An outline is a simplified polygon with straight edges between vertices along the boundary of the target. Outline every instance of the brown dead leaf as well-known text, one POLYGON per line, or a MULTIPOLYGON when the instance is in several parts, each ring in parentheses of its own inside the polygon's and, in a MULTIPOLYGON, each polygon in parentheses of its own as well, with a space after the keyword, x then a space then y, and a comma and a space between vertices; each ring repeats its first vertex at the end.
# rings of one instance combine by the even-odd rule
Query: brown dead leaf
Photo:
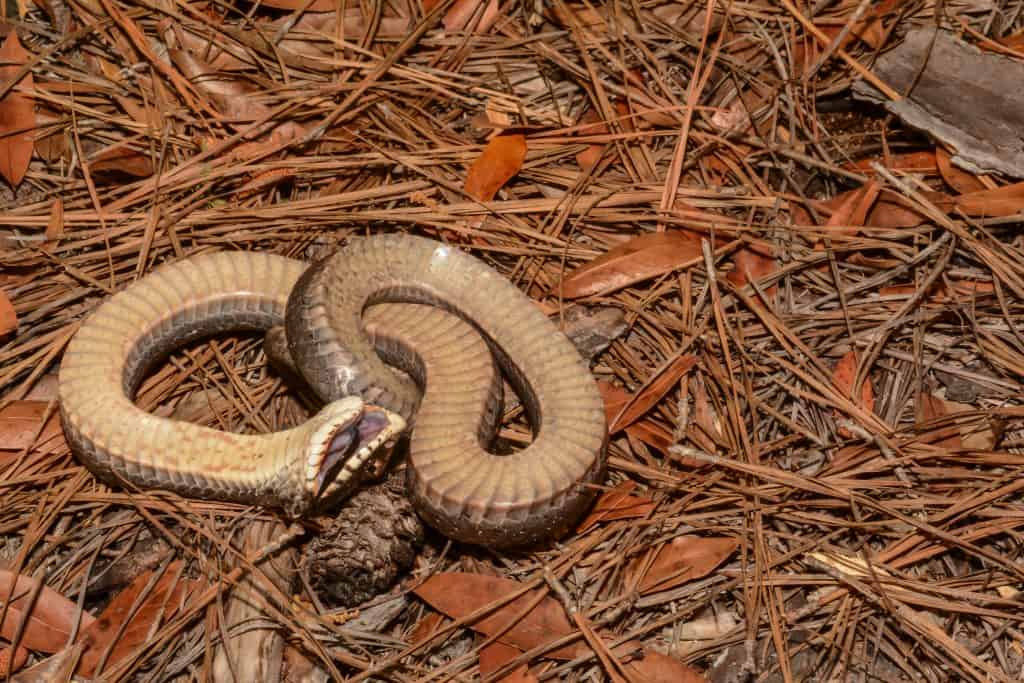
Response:
MULTIPOLYGON (((524 651, 499 641, 494 641, 480 650, 479 657, 479 667, 481 677, 486 677, 503 667, 507 663, 521 655, 524 651)), ((507 675, 496 681, 496 683, 533 683, 538 679, 529 670, 527 664, 522 664, 507 675)))
POLYGON ((1018 52, 1024 52, 1024 31, 1019 31, 995 40, 995 42, 1018 52))
MULTIPOLYGON (((0 169, 0 174, 15 188, 19 185, 28 169, 34 147, 33 134, 36 119, 33 97, 29 94, 34 88, 32 73, 27 73, 0 101, 0 169)), ((0 82, 10 82, 30 58, 30 54, 23 48, 15 31, 10 31, 0 48, 0 82)))
MULTIPOLYGON (((658 549, 654 559, 647 571, 639 579, 637 589, 641 594, 667 590, 706 576, 725 561, 739 546, 738 539, 727 537, 704 537, 687 535, 678 537, 658 549)), ((635 560, 631 566, 633 577, 640 571, 645 559, 641 557, 635 560)))
POLYGON ((180 576, 183 564, 180 560, 171 564, 133 612, 132 608, 153 577, 153 572, 148 572, 140 576, 117 594, 92 625, 82 631, 78 641, 86 646, 76 672, 89 678, 94 675, 102 658, 106 656, 104 668, 109 667, 144 646, 157 628, 184 607, 198 585, 197 581, 184 579, 180 576))
MULTIPOLYGON (((596 109, 588 108, 579 118, 577 125, 591 124, 580 130, 579 134, 584 136, 603 135, 610 131, 601 118, 600 114, 596 109)), ((579 166, 585 171, 594 167, 600 159, 606 145, 594 143, 576 155, 576 160, 579 166)))
POLYGON ((490 140, 479 157, 473 162, 468 171, 464 190, 471 196, 480 201, 490 201, 507 182, 519 172, 525 159, 527 148, 525 136, 519 134, 497 135, 490 140))
POLYGON ((45 239, 42 248, 47 251, 55 247, 63 235, 64 231, 64 209, 62 197, 57 197, 54 201, 51 207, 49 218, 44 234, 45 239))
POLYGON ((92 156, 88 161, 90 171, 97 173, 105 172, 122 173, 137 177, 147 177, 152 175, 154 171, 153 165, 149 155, 133 149, 126 142, 119 142, 105 148, 92 156))
MULTIPOLYGON (((775 258, 765 256, 755 250, 747 248, 741 248, 733 256, 734 268, 725 277, 737 287, 744 287, 752 280, 758 281, 773 274, 778 271, 778 264, 775 258)), ((778 284, 773 284, 764 290, 768 297, 773 298, 778 288, 778 284)))
MULTIPOLYGON (((263 0, 262 4, 269 7, 293 11, 302 9, 307 12, 314 13, 326 13, 335 12, 340 5, 336 0, 312 0, 312 3, 307 5, 307 0, 263 0)), ((345 7, 342 3, 340 6, 345 7)))
POLYGON ((625 665, 625 671, 633 683, 708 683, 708 679, 700 672, 676 659, 653 650, 645 649, 642 657, 625 665))
MULTIPOLYGON (((666 451, 674 442, 671 434, 658 424, 649 419, 642 419, 624 427, 625 431, 628 435, 662 451, 666 451)), ((630 398, 631 394, 624 389, 603 380, 598 380, 598 387, 603 399, 608 420, 613 419, 630 398)))
POLYGON ((80 612, 76 604, 48 586, 38 587, 41 580, 0 569, 0 602, 11 597, 3 622, 0 626, 0 637, 12 642, 21 628, 23 620, 28 619, 21 633, 19 645, 38 652, 55 653, 67 646, 72 632, 81 614, 81 624, 84 629, 96 621, 85 611, 80 612), (38 595, 33 598, 38 589, 38 595))
POLYGON ((3 289, 0 289, 0 337, 2 337, 16 331, 18 324, 17 315, 12 303, 3 289))
POLYGON ((47 442, 57 436, 63 443, 63 434, 58 410, 51 410, 46 424, 40 432, 40 424, 49 406, 49 402, 36 400, 20 400, 9 403, 0 410, 0 451, 20 451, 33 445, 47 442))
MULTIPOLYGON (((626 411, 620 415, 616 412, 608 418, 614 421, 609 428, 610 435, 633 423, 655 405, 674 387, 681 377, 696 365, 698 359, 695 355, 686 354, 679 357, 661 372, 659 376, 647 383, 634 400, 633 397, 619 406, 619 410, 628 404, 626 411)), ((606 411, 609 406, 606 402, 606 411)))
MULTIPOLYGON (((992 422, 985 417, 970 424, 962 424, 958 431, 964 448, 986 451, 994 448, 997 440, 992 422)), ((953 414, 971 411, 976 411, 976 406, 947 400, 942 400, 943 405, 948 414, 953 414)))
MULTIPOLYGON (((853 403, 868 412, 873 412, 875 400, 871 383, 869 377, 865 379, 857 393, 853 385, 856 378, 857 368, 857 357, 854 351, 850 351, 841 358, 834 368, 832 379, 833 383, 845 397, 852 398, 853 403)), ((843 436, 850 437, 849 430, 841 427, 838 432, 843 436)), ((835 411, 835 415, 841 415, 840 411, 835 411)))
POLYGON ((969 216, 990 217, 1002 217, 1016 215, 1024 209, 1024 182, 1019 182, 992 189, 980 190, 957 196, 945 202, 939 203, 940 208, 946 209, 957 208, 969 216))
MULTIPOLYGON (((489 637, 503 631, 498 640, 525 651, 553 641, 570 634, 575 630, 568 620, 562 607, 554 598, 546 597, 510 628, 506 628, 527 606, 537 595, 537 591, 531 591, 467 626, 489 637)), ((523 588, 519 582, 508 579, 461 572, 448 572, 434 575, 414 590, 418 596, 439 611, 456 620, 523 588)), ((569 645, 545 655, 554 658, 571 658, 580 648, 576 645, 569 645)))
POLYGON ((689 234, 678 231, 666 231, 640 235, 610 249, 604 254, 568 273, 561 283, 561 295, 568 299, 608 293, 638 282, 665 274, 674 270, 691 266, 702 261, 701 243, 689 234))
POLYGON ((933 174, 938 173, 938 167, 935 152, 930 150, 887 155, 883 157, 870 157, 851 162, 844 163, 842 167, 847 170, 858 171, 864 173, 875 173, 872 164, 876 162, 891 170, 910 173, 933 174))
POLYGON ((410 642, 419 643, 427 640, 435 635, 443 626, 447 620, 445 616, 437 612, 431 612, 422 618, 413 629, 409 636, 410 642))
POLYGON ((74 668, 82 649, 81 643, 67 648, 24 671, 10 678, 10 683, 62 683, 76 679, 72 678, 74 668))
POLYGON ((840 234, 856 234, 858 227, 864 226, 870 211, 881 190, 877 182, 872 180, 859 188, 846 194, 841 202, 832 215, 826 222, 826 226, 837 228, 840 234))
POLYGON ((476 34, 484 34, 492 27, 498 16, 499 5, 497 0, 456 0, 443 19, 446 32, 450 33, 466 29, 476 34), (481 4, 486 4, 481 11, 481 4), (470 22, 475 22, 472 26, 470 22))
MULTIPOLYGON (((922 393, 917 408, 918 421, 925 422, 937 419, 950 413, 940 398, 930 393, 922 393)), ((937 447, 960 449, 963 445, 956 425, 935 430, 935 435, 930 435, 930 442, 937 447)))
POLYGON ((577 532, 582 533, 601 522, 645 517, 656 508, 656 504, 651 498, 630 495, 631 491, 635 489, 636 483, 631 480, 625 480, 612 489, 601 494, 590 512, 577 527, 577 532))
POLYGON ((988 189, 986 185, 975 175, 952 165, 952 156, 944 148, 936 148, 935 157, 939 171, 945 182, 959 194, 968 194, 988 189))
MULTIPOLYGON (((900 228, 915 227, 925 221, 925 216, 899 195, 889 190, 883 190, 875 201, 862 225, 884 228, 900 228)), ((816 210, 827 216, 833 213, 850 200, 851 195, 861 192, 863 188, 858 188, 838 195, 826 201, 814 202, 816 210)), ((813 225, 810 215, 801 205, 793 204, 794 225, 813 225)), ((942 201, 945 195, 937 194, 932 197, 933 201, 942 201)))
POLYGON ((30 653, 28 649, 19 645, 14 651, 12 656, 12 651, 10 647, 6 647, 0 648, 0 677, 6 678, 10 674, 19 671, 26 663, 30 653))

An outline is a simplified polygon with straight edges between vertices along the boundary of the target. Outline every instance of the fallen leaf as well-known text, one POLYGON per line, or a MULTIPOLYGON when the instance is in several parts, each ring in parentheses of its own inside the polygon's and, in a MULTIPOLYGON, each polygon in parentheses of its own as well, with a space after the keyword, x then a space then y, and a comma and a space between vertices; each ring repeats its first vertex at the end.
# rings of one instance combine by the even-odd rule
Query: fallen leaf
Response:
POLYGON ((37 444, 44 443, 55 437, 60 437, 63 442, 63 432, 60 422, 59 411, 50 409, 48 401, 30 400, 19 400, 10 402, 0 410, 0 450, 19 451, 37 444), (49 408, 50 416, 40 432, 40 423, 49 408))
POLYGON ((935 174, 939 172, 935 151, 927 150, 906 153, 894 154, 882 157, 870 157, 851 162, 847 162, 842 165, 843 169, 870 173, 874 173, 873 163, 877 163, 890 170, 908 173, 935 174))
MULTIPOLYGON (((639 579, 637 589, 641 594, 667 590, 706 576, 725 561, 739 546, 739 540, 729 537, 704 537, 687 535, 678 537, 659 548, 649 568, 639 579)), ((641 570, 645 558, 641 557, 634 561, 631 568, 634 575, 641 570)))
MULTIPOLYGON (((978 420, 971 424, 960 424, 959 433, 964 448, 986 451, 994 448, 997 440, 991 421, 986 417, 978 420)), ((949 414, 978 410, 975 406, 947 400, 941 401, 949 414)))
MULTIPOLYGON (((771 275, 778 271, 778 264, 775 258, 765 256, 755 250, 743 247, 736 252, 733 257, 734 267, 725 277, 737 287, 743 288, 752 280, 758 281, 771 275)), ((771 299, 777 293, 778 284, 772 284, 764 290, 766 295, 771 299)))
MULTIPOLYGON (((607 135, 609 130, 596 109, 588 108, 577 121, 577 125, 586 125, 577 133, 582 136, 607 135)), ((579 166, 585 171, 594 167, 598 162, 603 154, 606 145, 601 143, 593 143, 582 151, 576 154, 576 160, 579 166)))
MULTIPOLYGON (((494 641, 480 650, 479 657, 479 667, 481 677, 486 677, 503 667, 507 663, 520 656, 524 651, 499 641, 494 641)), ((502 678, 498 679, 495 683, 533 683, 538 679, 529 670, 528 665, 524 663, 502 678)))
MULTIPOLYGON (((932 421, 950 413, 940 398, 930 393, 922 393, 917 407, 918 419, 922 422, 932 421)), ((962 442, 957 427, 953 426, 933 430, 934 434, 929 434, 929 440, 935 447, 957 449, 962 448, 962 442), (940 437, 936 441, 934 437, 940 437)))
MULTIPOLYGON (((624 427, 625 432, 630 436, 662 451, 666 451, 674 442, 671 434, 661 426, 650 419, 642 419, 624 427)), ((631 394, 624 389, 603 380, 598 380, 598 388, 604 402, 608 421, 613 419, 624 404, 631 398, 631 394)))
POLYGON ((864 226, 870 211, 880 192, 881 188, 876 181, 871 180, 860 188, 846 194, 840 204, 826 222, 826 226, 838 228, 841 234, 854 234, 858 232, 857 228, 864 226))
MULTIPOLYGON (((854 384, 857 370, 857 358, 854 352, 850 351, 843 356, 836 365, 833 371, 832 381, 844 396, 851 398, 856 405, 868 412, 873 412, 875 400, 871 383, 869 379, 865 378, 860 388, 859 392, 855 392, 854 384)), ((848 438, 852 436, 846 428, 840 426, 839 433, 848 438)), ((843 414, 836 410, 835 415, 843 414)))
POLYGON ((19 671, 26 663, 30 653, 28 649, 20 645, 14 650, 13 659, 11 647, 5 647, 0 650, 0 677, 5 678, 10 674, 19 671))
POLYGON ((415 643, 419 643, 427 640, 437 633, 446 621, 445 615, 435 612, 431 612, 419 621, 409 635, 410 642, 415 643))
POLYGON ((38 652, 55 653, 67 646, 72 632, 81 614, 81 627, 86 628, 96 621, 87 612, 81 611, 75 603, 48 586, 38 587, 41 580, 0 569, 0 601, 6 600, 10 594, 11 599, 7 607, 3 622, 0 626, 0 636, 13 643, 15 634, 21 630, 19 645, 38 652), (28 620, 22 631, 22 623, 27 616, 28 620), (38 596, 33 598, 38 589, 38 596))
POLYGON ((44 250, 49 251, 58 243, 64 232, 64 209, 62 197, 57 197, 54 201, 51 207, 49 218, 44 234, 45 239, 43 245, 44 250))
MULTIPOLYGON (((329 13, 334 12, 338 9, 339 3, 335 0, 312 0, 311 4, 307 4, 307 0, 262 0, 263 5, 269 7, 287 10, 301 10, 312 13, 329 13)), ((343 2, 340 6, 344 7, 343 2)))
MULTIPOLYGON (((27 73, 0 101, 0 144, 3 148, 0 154, 0 173, 13 188, 18 186, 28 169, 34 148, 33 134, 36 120, 34 100, 26 91, 31 92, 34 86, 32 73, 27 73)), ((16 31, 10 31, 0 48, 0 82, 7 83, 13 79, 31 56, 20 44, 16 31)))
POLYGON ((995 42, 1016 51, 1024 52, 1024 31, 1019 31, 995 40, 995 42))
POLYGON ((10 678, 10 683, 62 683, 73 680, 72 676, 74 668, 82 649, 82 644, 77 644, 59 652, 28 669, 10 678))
POLYGON ((635 489, 636 483, 630 480, 625 480, 612 489, 601 494, 588 515, 584 519, 577 527, 577 532, 582 533, 601 522, 645 517, 656 508, 656 504, 651 498, 630 495, 630 491, 635 489))
POLYGON ((942 147, 936 149, 935 156, 938 169, 944 181, 954 190, 961 195, 988 189, 986 185, 975 175, 952 165, 952 156, 942 147))
POLYGON ((88 159, 89 170, 96 173, 105 172, 122 173, 137 177, 147 177, 152 175, 154 171, 152 161, 149 155, 133 149, 124 142, 119 142, 102 149, 88 159))
POLYGON ((475 34, 484 34, 492 27, 498 16, 499 6, 497 0, 456 0, 443 19, 446 32, 450 33, 466 29, 475 34), (487 4, 482 11, 479 9, 482 2, 487 4), (478 15, 474 25, 469 24, 478 15))
POLYGON ((633 683, 708 683, 708 679, 700 672, 674 658, 646 648, 642 657, 625 665, 624 669, 633 683))
POLYGON ((954 197, 941 204, 942 208, 956 208, 970 216, 993 217, 1004 217, 1019 214, 1024 207, 1024 182, 1019 182, 992 189, 988 189, 976 191, 954 197))
POLYGON ((468 171, 464 190, 471 196, 480 201, 490 201, 509 180, 519 172, 525 159, 527 148, 525 136, 518 134, 496 135, 488 143, 479 157, 473 162, 468 171))
POLYGON ((188 599, 199 585, 197 581, 183 579, 180 575, 183 565, 180 560, 171 564, 133 613, 131 609, 152 579, 154 572, 147 572, 141 575, 116 595, 90 627, 83 629, 79 641, 86 646, 76 672, 81 675, 92 677, 105 654, 104 668, 108 668, 145 645, 155 630, 162 623, 186 606, 188 599))
MULTIPOLYGON (((574 632, 575 628, 569 622, 559 601, 546 596, 510 628, 506 629, 537 595, 537 591, 530 591, 511 602, 468 625, 473 630, 488 636, 503 632, 498 640, 525 651, 551 642, 574 632)), ((522 585, 515 580, 459 572, 437 573, 414 590, 418 596, 439 611, 454 619, 459 619, 508 595, 522 589, 522 585)), ((580 645, 569 645, 548 653, 548 657, 564 659, 573 657, 580 649, 580 645)))
POLYGON ((18 322, 16 313, 12 303, 3 289, 0 289, 0 337, 1 337, 17 330, 18 322))
MULTIPOLYGON (((633 396, 618 406, 618 410, 608 415, 608 419, 610 423, 609 434, 612 434, 633 423, 661 400, 676 384, 682 376, 696 365, 698 358, 690 353, 680 356, 662 371, 660 375, 647 383, 634 400, 633 396), (629 407, 620 416, 618 411, 628 403, 629 407)), ((606 414, 608 411, 608 403, 606 403, 606 414)))
POLYGON ((688 234, 677 231, 665 231, 640 235, 610 249, 604 254, 568 273, 561 283, 561 296, 569 299, 608 293, 638 282, 665 274, 674 270, 691 266, 702 261, 701 242, 688 234))

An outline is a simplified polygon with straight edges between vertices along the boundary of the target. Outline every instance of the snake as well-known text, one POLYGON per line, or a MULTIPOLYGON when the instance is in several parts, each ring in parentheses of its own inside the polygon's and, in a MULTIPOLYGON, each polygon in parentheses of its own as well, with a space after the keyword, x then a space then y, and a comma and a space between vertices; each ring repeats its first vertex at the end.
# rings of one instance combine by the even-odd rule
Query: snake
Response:
POLYGON ((343 247, 313 264, 261 251, 219 251, 192 255, 158 266, 99 305, 72 337, 62 359, 58 388, 62 423, 71 449, 100 480, 117 485, 170 491, 188 497, 239 502, 279 508, 292 517, 314 514, 342 501, 359 485, 374 454, 407 440, 406 487, 416 512, 439 532, 457 541, 496 548, 522 547, 566 534, 589 507, 605 476, 607 431, 604 405, 588 366, 566 336, 525 293, 476 256, 454 246, 405 232, 351 237, 343 247), (187 343, 220 334, 246 330, 266 333, 267 348, 284 346, 288 364, 325 405, 297 427, 263 434, 237 434, 148 413, 134 404, 135 392, 157 363, 187 343), (530 444, 501 453, 491 452, 502 414, 502 376, 519 396, 533 432, 530 444))

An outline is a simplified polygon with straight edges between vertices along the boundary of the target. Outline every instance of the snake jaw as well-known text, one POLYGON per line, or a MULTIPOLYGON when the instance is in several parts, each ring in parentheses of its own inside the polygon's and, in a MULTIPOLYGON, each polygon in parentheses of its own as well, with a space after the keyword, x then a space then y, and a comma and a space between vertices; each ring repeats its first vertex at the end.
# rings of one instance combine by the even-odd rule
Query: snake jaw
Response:
POLYGON ((389 411, 365 405, 359 397, 348 397, 328 404, 319 415, 325 419, 315 431, 311 439, 306 463, 304 488, 308 501, 334 499, 339 491, 351 489, 358 481, 359 475, 366 464, 385 443, 399 435, 407 425, 402 417, 389 411))

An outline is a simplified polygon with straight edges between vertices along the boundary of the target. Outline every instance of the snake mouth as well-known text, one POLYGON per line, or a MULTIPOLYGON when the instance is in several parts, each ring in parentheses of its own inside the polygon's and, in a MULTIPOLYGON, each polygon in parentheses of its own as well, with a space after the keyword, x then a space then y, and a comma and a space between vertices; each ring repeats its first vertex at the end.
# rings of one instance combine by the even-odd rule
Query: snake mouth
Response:
POLYGON ((405 427, 405 421, 398 415, 382 409, 360 406, 357 410, 353 410, 341 420, 334 423, 321 442, 322 445, 316 458, 312 490, 314 496, 319 497, 344 487, 358 477, 363 467, 386 442, 399 434, 405 427))

